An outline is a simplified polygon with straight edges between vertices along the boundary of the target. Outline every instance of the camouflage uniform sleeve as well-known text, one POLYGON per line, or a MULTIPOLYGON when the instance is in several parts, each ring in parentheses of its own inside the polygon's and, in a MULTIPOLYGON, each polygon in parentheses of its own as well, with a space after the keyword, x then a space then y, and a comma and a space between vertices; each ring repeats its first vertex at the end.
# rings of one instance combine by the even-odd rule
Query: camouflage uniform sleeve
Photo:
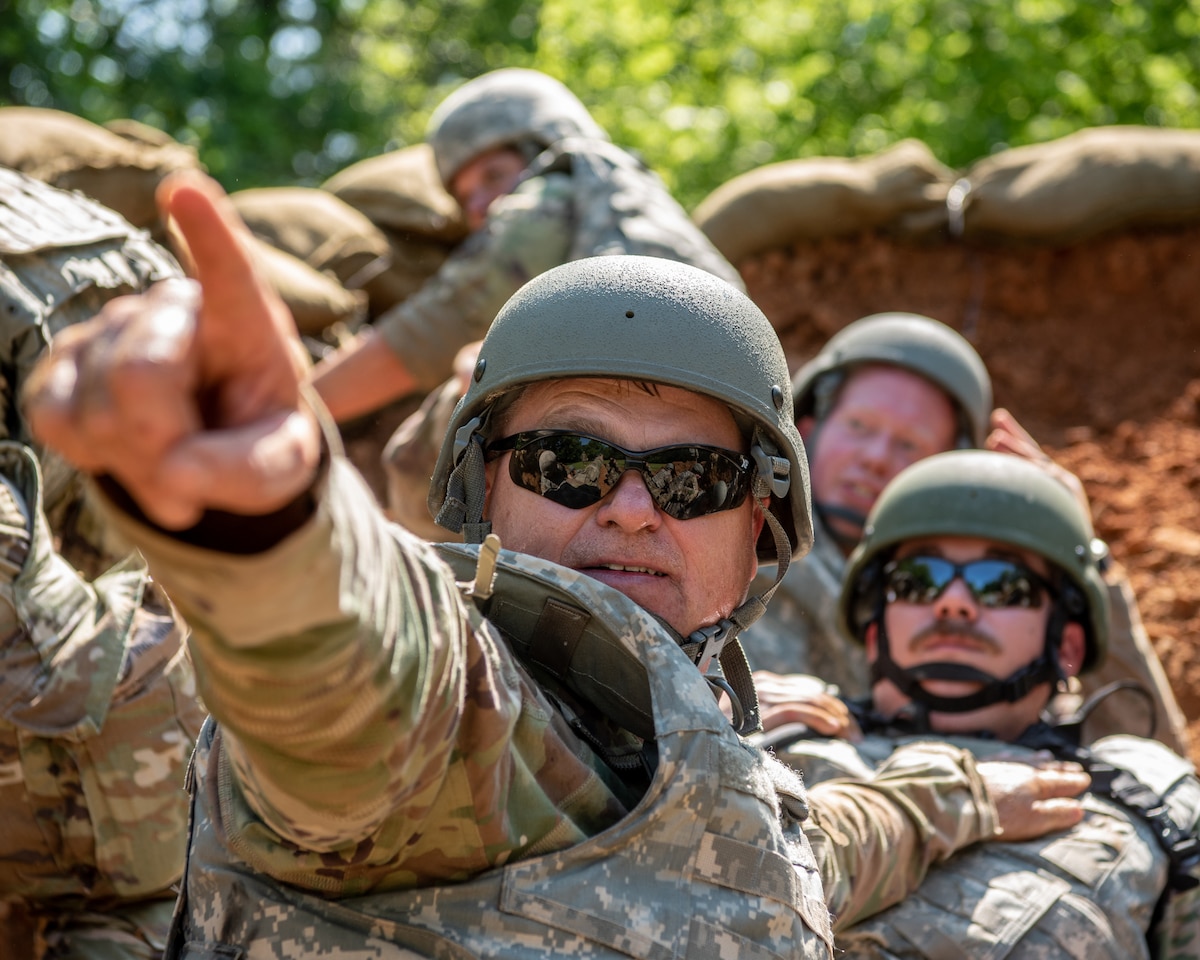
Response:
POLYGON ((838 780, 815 784, 809 791, 812 815, 805 828, 821 870, 827 900, 836 933, 904 899, 918 887, 931 866, 970 844, 993 837, 997 828, 996 814, 970 753, 945 743, 921 742, 899 748, 870 782, 838 780))
POLYGON ((374 325, 394 353, 401 358, 422 392, 433 390, 452 373, 452 362, 457 351, 468 343, 482 338, 501 307, 525 282, 568 259, 573 233, 573 200, 569 175, 550 174, 525 181, 514 193, 494 201, 485 226, 456 249, 439 270, 418 292, 380 317, 374 325))
POLYGON ((316 885, 326 853, 336 853, 375 873, 373 882, 393 887, 470 875, 525 852, 574 843, 611 823, 623 813, 591 764, 591 755, 557 727, 485 624, 461 601, 453 576, 429 545, 386 523, 354 469, 335 455, 315 516, 281 543, 259 555, 236 556, 185 545, 112 511, 193 628, 191 646, 202 697, 221 727, 238 789, 261 824, 242 832, 268 870, 316 885))
POLYGON ((466 625, 445 578, 417 569, 430 561, 420 555, 410 558, 389 547, 387 534, 343 492, 341 461, 335 460, 316 516, 278 546, 261 554, 238 556, 191 547, 138 525, 114 509, 112 518, 137 542, 151 568, 194 630, 190 644, 203 700, 230 735, 230 752, 240 783, 261 815, 283 836, 313 833, 306 843, 315 847, 366 834, 384 818, 387 804, 401 802, 402 780, 418 793, 430 767, 446 761, 412 741, 447 744, 465 679, 459 650, 466 625))

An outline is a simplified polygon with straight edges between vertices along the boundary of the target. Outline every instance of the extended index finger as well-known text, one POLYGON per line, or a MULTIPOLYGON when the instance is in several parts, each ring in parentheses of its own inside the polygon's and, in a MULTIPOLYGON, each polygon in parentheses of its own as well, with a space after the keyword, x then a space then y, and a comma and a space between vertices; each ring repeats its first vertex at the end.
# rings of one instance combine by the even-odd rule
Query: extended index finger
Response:
POLYGON ((253 317, 270 317, 273 323, 286 311, 278 295, 258 273, 248 231, 220 186, 212 179, 196 171, 182 171, 166 178, 160 186, 157 197, 164 216, 171 219, 186 242, 188 258, 203 291, 206 325, 219 324, 225 330, 243 337, 255 330, 253 317))

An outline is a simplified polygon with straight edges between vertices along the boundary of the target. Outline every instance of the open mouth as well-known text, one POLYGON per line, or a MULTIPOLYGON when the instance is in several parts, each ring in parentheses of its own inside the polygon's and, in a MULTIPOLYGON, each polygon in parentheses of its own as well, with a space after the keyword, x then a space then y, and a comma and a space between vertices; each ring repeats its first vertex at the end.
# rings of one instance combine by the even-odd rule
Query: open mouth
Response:
POLYGON ((647 567, 641 566, 614 564, 600 564, 592 569, 609 570, 619 572, 632 573, 660 577, 666 576, 662 572, 653 570, 647 567))

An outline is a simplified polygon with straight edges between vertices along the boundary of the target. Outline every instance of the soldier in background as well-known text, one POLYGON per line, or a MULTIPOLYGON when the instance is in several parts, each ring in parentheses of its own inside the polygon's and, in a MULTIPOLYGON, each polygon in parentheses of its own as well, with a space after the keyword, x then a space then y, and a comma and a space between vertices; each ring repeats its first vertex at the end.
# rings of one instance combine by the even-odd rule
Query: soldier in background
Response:
POLYGON ((737 738, 705 679, 713 657, 726 668, 712 686, 727 693, 742 730, 756 726, 753 696, 735 638, 764 602, 746 593, 759 556, 784 564, 810 544, 807 466, 789 407, 786 358, 766 318, 737 290, 698 268, 649 257, 594 257, 561 266, 529 282, 498 315, 481 350, 480 375, 456 413, 435 471, 441 519, 472 544, 435 547, 388 524, 322 429, 291 354, 287 309, 253 271, 237 220, 212 182, 183 176, 168 183, 162 200, 189 242, 200 285, 164 283, 137 300, 109 308, 47 358, 27 399, 38 433, 98 478, 115 522, 138 542, 193 625, 191 644, 206 701, 220 723, 205 726, 194 759, 195 825, 172 956, 196 954, 555 957, 578 952, 598 957, 731 954, 833 957, 827 910, 858 918, 901 898, 931 863, 1001 827, 1014 836, 1075 823, 1082 810, 1071 797, 1086 784, 1078 769, 971 763, 955 749, 920 748, 868 787, 820 784, 810 793, 779 764, 737 738), (543 450, 563 464, 605 459, 620 479, 573 488, 570 505, 536 482, 543 450), (721 464, 701 497, 683 505, 651 490, 645 477, 694 463, 721 464), (812 859, 808 835, 838 837, 812 859), (560 350, 543 349, 553 331, 563 333, 560 350))
POLYGON ((1104 662, 1108 640, 1108 599, 1088 514, 1063 486, 1027 460, 990 451, 956 451, 930 457, 898 474, 871 509, 863 538, 849 558, 837 608, 846 633, 864 646, 871 671, 871 696, 842 703, 819 695, 793 709, 810 720, 808 738, 786 745, 779 730, 772 736, 779 757, 817 781, 840 776, 868 781, 899 746, 913 739, 943 738, 981 757, 1047 752, 1082 763, 1093 775, 1082 822, 1067 831, 1032 841, 981 845, 934 867, 916 894, 877 916, 837 931, 840 955, 859 960, 1003 956, 1072 960, 1196 957, 1200 948, 1200 909, 1194 892, 1200 872, 1200 787, 1190 763, 1157 742, 1120 734, 1080 747, 1078 726, 1054 722, 1050 706, 1061 678, 1095 670, 1104 662), (814 727, 836 739, 812 739, 814 727))
POLYGON ((183 865, 187 817, 184 766, 203 719, 183 642, 184 629, 150 580, 140 557, 121 546, 83 496, 84 486, 75 471, 53 454, 38 458, 16 397, 54 335, 94 314, 110 298, 143 290, 154 281, 181 275, 168 254, 114 213, 85 198, 0 168, 0 410, 4 411, 0 447, 0 825, 0 937, 6 960, 150 960, 161 956, 183 865))
POLYGON ((471 233, 427 284, 314 368, 314 386, 337 422, 345 422, 414 392, 429 393, 447 380, 458 350, 482 338, 499 309, 522 284, 555 265, 602 253, 658 256, 693 264, 741 287, 740 278, 645 165, 613 144, 577 98, 558 81, 537 71, 511 68, 485 74, 454 91, 432 114, 427 135, 444 185, 463 208, 471 233))
MULTIPOLYGON (((837 630, 837 600, 846 557, 860 540, 866 515, 886 484, 907 466, 930 455, 958 448, 987 448, 1022 456, 1054 475, 1087 510, 1087 499, 1079 479, 1053 462, 1007 410, 993 408, 990 376, 977 352, 960 334, 944 324, 916 314, 892 313, 866 317, 844 328, 794 377, 792 386, 798 425, 811 461, 816 540, 811 554, 790 570, 765 616, 748 632, 744 642, 753 667, 775 674, 810 674, 832 684, 847 696, 863 696, 869 688, 861 649, 837 630)), ((1105 666, 1070 683, 1077 696, 1056 700, 1057 709, 1071 711, 1112 684, 1136 684, 1141 690, 1105 694, 1089 705, 1085 741, 1124 731, 1154 737, 1182 756, 1188 753, 1187 727, 1164 671, 1142 625, 1128 580, 1122 568, 1106 556, 1102 565, 1114 622, 1105 666)), ((759 687, 765 701, 790 699, 787 682, 763 676, 759 687)))

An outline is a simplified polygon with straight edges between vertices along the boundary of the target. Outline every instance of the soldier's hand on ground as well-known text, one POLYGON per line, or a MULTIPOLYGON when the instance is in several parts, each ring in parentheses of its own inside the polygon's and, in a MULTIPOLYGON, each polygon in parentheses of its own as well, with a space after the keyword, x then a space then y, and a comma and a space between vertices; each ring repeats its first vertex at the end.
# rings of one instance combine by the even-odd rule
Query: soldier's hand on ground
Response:
POLYGON ((130 494, 150 519, 171 530, 192 526, 207 507, 245 514, 266 514, 287 504, 311 485, 321 453, 318 421, 300 396, 301 371, 294 357, 295 326, 283 301, 257 274, 243 237, 249 235, 218 185, 196 172, 171 176, 159 188, 159 205, 188 246, 186 259, 196 281, 166 281, 143 295, 112 299, 95 319, 62 332, 32 375, 23 399, 35 436, 87 473, 112 475, 130 494))
POLYGON ((1087 515, 1091 516, 1090 503, 1082 483, 1076 475, 1052 459, 1006 408, 995 408, 991 414, 990 423, 991 430, 985 441, 986 449, 1019 456, 1039 466, 1065 486, 1082 506, 1087 515))
POLYGON ((804 724, 817 734, 859 742, 862 738, 861 731, 843 701, 826 690, 823 682, 814 677, 801 675, 781 675, 766 671, 755 671, 754 681, 759 700, 763 730, 770 731, 788 724, 804 724))
POLYGON ((978 763, 978 768, 997 811, 1000 831, 997 840, 1018 841, 1033 839, 1048 833, 1069 828, 1082 820, 1084 811, 1079 796, 1090 783, 1090 777, 1079 764, 1054 760, 1030 763, 1018 761, 991 760, 978 763))

